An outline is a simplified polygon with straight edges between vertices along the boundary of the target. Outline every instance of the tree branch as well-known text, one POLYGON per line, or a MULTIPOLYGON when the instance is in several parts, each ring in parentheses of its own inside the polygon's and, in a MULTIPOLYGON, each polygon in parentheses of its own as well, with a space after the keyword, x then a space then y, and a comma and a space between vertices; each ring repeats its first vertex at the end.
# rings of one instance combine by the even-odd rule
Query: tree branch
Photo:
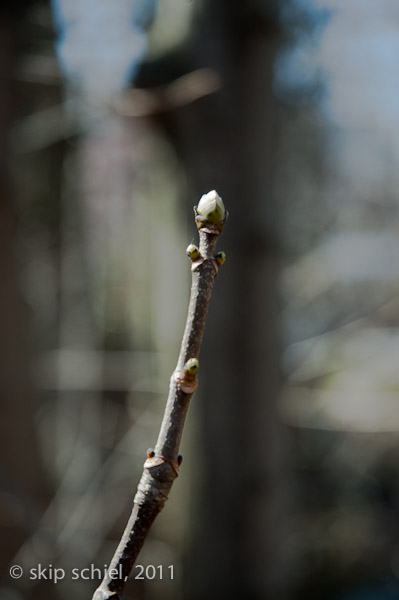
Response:
POLYGON ((218 236, 222 230, 227 216, 222 200, 214 190, 202 197, 195 211, 195 219, 199 233, 200 244, 198 248, 191 243, 187 249, 187 253, 192 263, 192 285, 187 319, 179 356, 176 368, 171 377, 168 398, 155 450, 148 451, 143 471, 134 500, 132 512, 122 537, 104 579, 93 595, 93 600, 119 600, 125 584, 155 518, 162 509, 167 498, 174 480, 178 474, 182 458, 178 453, 189 402, 198 384, 196 376, 198 368, 198 356, 203 335, 208 308, 213 286, 219 267, 225 260, 224 252, 214 253, 218 236))

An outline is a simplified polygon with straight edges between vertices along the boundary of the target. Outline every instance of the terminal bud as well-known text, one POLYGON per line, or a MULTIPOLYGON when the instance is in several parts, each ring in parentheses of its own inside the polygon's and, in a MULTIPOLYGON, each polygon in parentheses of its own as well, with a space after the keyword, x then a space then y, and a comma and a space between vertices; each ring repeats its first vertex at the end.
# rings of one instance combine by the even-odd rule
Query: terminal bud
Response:
POLYGON ((222 199, 214 189, 206 194, 203 195, 200 200, 196 209, 197 215, 198 215, 213 224, 218 224, 224 222, 226 219, 227 213, 223 203, 222 199))

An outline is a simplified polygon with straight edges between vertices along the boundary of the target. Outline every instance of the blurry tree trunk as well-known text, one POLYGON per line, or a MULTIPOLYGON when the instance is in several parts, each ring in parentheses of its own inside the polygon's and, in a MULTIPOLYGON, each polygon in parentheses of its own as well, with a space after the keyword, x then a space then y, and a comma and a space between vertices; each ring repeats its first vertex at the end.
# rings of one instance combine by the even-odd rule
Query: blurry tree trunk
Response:
POLYGON ((226 276, 218 284, 218 289, 210 315, 210 326, 202 354, 201 395, 197 400, 201 407, 202 423, 200 447, 204 449, 205 487, 198 491, 198 531, 187 560, 185 598, 286 598, 285 582, 286 576, 279 549, 280 534, 279 517, 285 511, 281 501, 284 479, 281 450, 283 446, 276 414, 276 400, 280 385, 277 276, 278 269, 277 210, 272 197, 273 163, 277 107, 271 91, 273 62, 280 34, 277 16, 277 1, 230 2, 205 2, 200 31, 194 51, 194 67, 203 66, 215 69, 221 75, 223 86, 220 92, 177 112, 174 124, 176 139, 198 197, 201 191, 216 188, 223 198, 232 215, 228 232, 221 246, 227 253, 226 276))
POLYGON ((14 13, 22 4, 17 2, 14 6, 0 10, 0 137, 0 271, 1 275, 0 294, 0 452, 1 459, 0 470, 0 562, 3 574, 24 539, 35 531, 43 504, 43 481, 41 477, 40 460, 34 430, 35 398, 29 376, 26 307, 23 303, 19 288, 16 246, 17 242, 17 220, 13 205, 8 170, 8 138, 14 95, 13 71, 17 47, 17 22, 14 13))

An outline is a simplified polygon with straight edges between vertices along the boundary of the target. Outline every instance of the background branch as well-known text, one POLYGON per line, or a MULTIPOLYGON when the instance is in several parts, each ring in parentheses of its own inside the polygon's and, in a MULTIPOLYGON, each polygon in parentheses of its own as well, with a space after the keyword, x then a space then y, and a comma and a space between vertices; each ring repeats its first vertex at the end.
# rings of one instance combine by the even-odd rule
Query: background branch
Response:
POLYGON ((197 387, 198 356, 203 335, 208 308, 213 286, 219 267, 224 261, 224 253, 214 254, 217 238, 223 228, 227 215, 222 201, 216 192, 212 191, 202 197, 195 212, 200 241, 199 248, 191 244, 186 250, 192 263, 192 285, 187 319, 179 356, 176 368, 171 377, 168 398, 155 450, 148 451, 143 471, 134 500, 131 515, 106 575, 94 594, 93 600, 117 600, 123 590, 124 586, 154 520, 163 507, 175 478, 177 477, 182 458, 178 454, 185 420, 190 400, 197 387))

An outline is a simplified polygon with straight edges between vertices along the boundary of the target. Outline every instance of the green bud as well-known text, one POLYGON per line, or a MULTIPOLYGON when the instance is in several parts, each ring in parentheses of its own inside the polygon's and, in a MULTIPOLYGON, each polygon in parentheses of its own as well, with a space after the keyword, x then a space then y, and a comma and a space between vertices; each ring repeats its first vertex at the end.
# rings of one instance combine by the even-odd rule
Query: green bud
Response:
POLYGON ((199 367, 199 363, 198 359, 194 358, 190 358, 186 363, 184 366, 184 372, 190 375, 193 376, 197 373, 199 367))
POLYGON ((193 244, 189 244, 189 245, 186 249, 186 253, 189 258, 193 261, 197 260, 200 256, 200 253, 198 247, 193 244))
POLYGON ((208 193, 202 196, 197 207, 197 214, 204 218, 211 223, 216 224, 221 222, 226 219, 226 211, 222 200, 215 190, 213 190, 208 193))
POLYGON ((214 255, 216 262, 219 266, 223 264, 226 260, 226 256, 225 252, 221 251, 214 255))

